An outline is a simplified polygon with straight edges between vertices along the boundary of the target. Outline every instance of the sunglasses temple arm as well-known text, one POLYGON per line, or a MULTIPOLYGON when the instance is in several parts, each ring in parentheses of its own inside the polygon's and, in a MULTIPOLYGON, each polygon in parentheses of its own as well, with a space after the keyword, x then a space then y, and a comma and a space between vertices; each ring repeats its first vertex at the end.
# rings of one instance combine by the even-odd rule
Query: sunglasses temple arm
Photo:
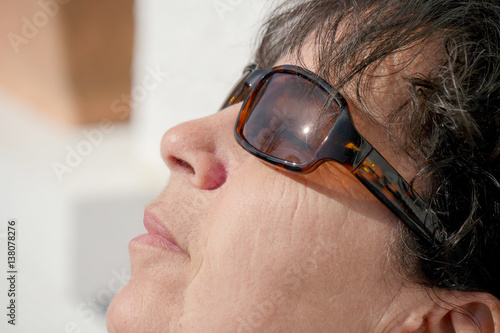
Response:
POLYGON ((218 110, 220 111, 228 107, 241 102, 245 100, 248 95, 253 84, 258 81, 259 76, 253 78, 253 80, 248 80, 250 75, 257 70, 257 65, 252 63, 248 65, 244 68, 243 75, 232 90, 230 94, 222 105, 218 110))
POLYGON ((409 185, 397 172, 373 147, 352 172, 370 191, 411 229, 415 233, 423 240, 431 244, 436 241, 436 230, 438 230, 438 221, 436 216, 427 208, 427 204, 413 191, 409 185))

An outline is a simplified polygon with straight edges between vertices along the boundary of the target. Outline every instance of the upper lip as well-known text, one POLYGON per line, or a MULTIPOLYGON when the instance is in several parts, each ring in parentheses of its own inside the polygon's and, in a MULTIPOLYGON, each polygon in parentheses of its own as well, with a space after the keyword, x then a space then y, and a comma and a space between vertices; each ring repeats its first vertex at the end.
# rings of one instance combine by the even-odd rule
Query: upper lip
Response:
POLYGON ((149 210, 145 210, 143 222, 146 229, 148 233, 160 236, 179 248, 179 250, 186 254, 188 253, 184 249, 180 247, 176 239, 172 233, 167 227, 158 217, 149 210))

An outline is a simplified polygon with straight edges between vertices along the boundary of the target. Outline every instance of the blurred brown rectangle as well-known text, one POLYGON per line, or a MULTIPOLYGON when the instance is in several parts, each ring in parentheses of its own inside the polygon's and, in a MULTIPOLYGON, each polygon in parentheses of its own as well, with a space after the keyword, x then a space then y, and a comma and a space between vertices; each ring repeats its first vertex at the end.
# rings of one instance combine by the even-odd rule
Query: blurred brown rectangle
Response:
MULTIPOLYGON (((122 120, 128 119, 128 114, 113 112, 113 102, 129 94, 131 83, 131 71, 134 29, 133 18, 133 0, 41 0, 15 1, 0 0, 2 8, 0 15, 0 34, 8 37, 0 42, 0 87, 30 104, 36 109, 66 122, 87 123, 98 122, 103 119, 122 120)), ((119 109, 123 110, 123 102, 119 109)))
POLYGON ((134 27, 133 22, 133 0, 74 0, 62 7, 62 28, 64 32, 66 49, 68 58, 69 74, 76 93, 77 103, 80 107, 78 121, 83 122, 97 122, 103 118, 120 119, 124 113, 114 113, 111 106, 116 99, 120 99, 123 94, 128 95, 131 87, 131 69, 134 27))

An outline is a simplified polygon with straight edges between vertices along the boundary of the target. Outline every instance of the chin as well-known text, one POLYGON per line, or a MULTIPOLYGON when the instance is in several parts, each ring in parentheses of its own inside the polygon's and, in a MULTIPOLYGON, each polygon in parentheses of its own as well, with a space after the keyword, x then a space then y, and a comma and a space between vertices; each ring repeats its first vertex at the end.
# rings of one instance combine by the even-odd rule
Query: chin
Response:
POLYGON ((130 282, 114 297, 108 309, 106 319, 108 333, 142 332, 139 326, 141 319, 137 318, 138 312, 138 308, 137 304, 140 304, 140 300, 135 297, 136 294, 131 287, 130 282))
POLYGON ((152 267, 145 268, 139 273, 132 264, 132 273, 130 281, 113 299, 107 311, 107 328, 109 333, 173 333, 178 331, 177 328, 182 311, 182 303, 183 305, 182 292, 184 286, 179 274, 175 274, 175 277, 167 274, 154 274, 158 271, 152 267))
POLYGON ((181 305, 170 301, 163 304, 157 300, 166 300, 157 297, 158 295, 145 294, 142 288, 137 288, 132 284, 129 283, 115 296, 108 309, 106 321, 108 333, 172 333, 177 332, 177 324, 179 321, 181 305))

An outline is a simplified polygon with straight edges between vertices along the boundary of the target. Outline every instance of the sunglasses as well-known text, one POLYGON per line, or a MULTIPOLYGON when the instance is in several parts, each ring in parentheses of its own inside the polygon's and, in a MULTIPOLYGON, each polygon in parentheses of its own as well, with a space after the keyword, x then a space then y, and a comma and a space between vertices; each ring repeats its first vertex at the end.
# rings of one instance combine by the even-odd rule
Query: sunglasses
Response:
POLYGON ((280 66, 265 70, 258 70, 255 64, 246 67, 242 78, 235 86, 220 110, 242 102, 241 109, 235 126, 235 139, 245 150, 274 167, 299 174, 306 174, 313 171, 325 161, 334 161, 344 166, 376 197, 413 231, 423 242, 432 243, 436 241, 435 233, 438 225, 437 217, 428 209, 426 204, 411 188, 403 178, 357 130, 353 123, 346 100, 327 82, 312 72, 297 66, 288 65, 280 66))

